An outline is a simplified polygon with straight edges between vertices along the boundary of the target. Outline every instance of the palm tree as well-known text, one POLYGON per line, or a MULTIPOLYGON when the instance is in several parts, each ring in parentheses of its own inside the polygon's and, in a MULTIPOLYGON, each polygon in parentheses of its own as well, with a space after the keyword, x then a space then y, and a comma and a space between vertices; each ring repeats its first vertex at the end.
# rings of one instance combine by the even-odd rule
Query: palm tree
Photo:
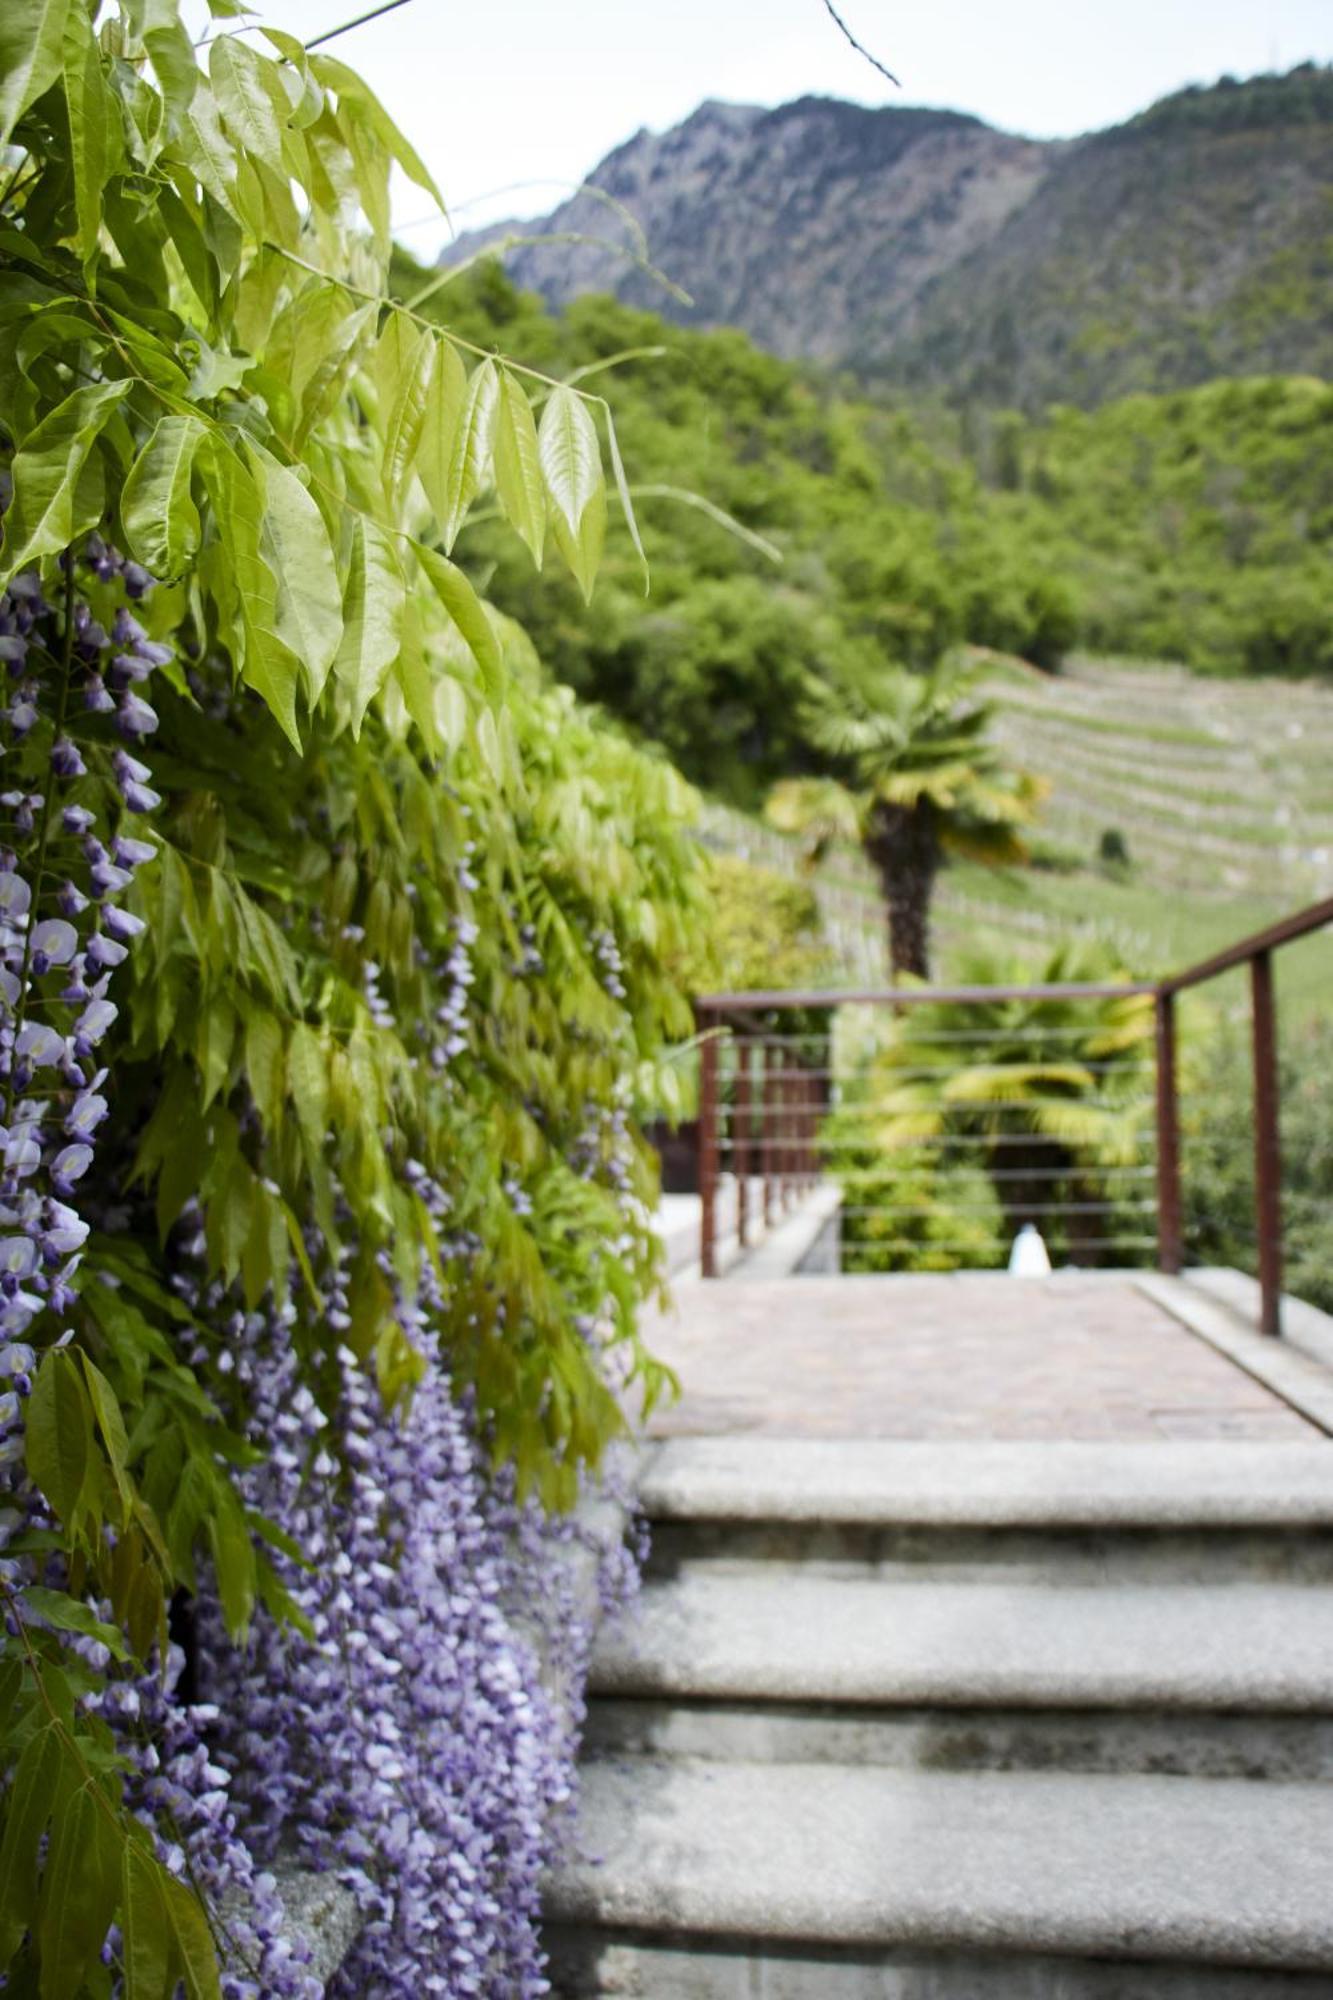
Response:
MULTIPOLYGON (((941 1172, 982 1164, 990 1179, 1009 1239, 1029 1221, 1084 1263, 1100 1262, 1106 1223, 1129 1174, 1141 1167, 1154 1021, 1152 996, 1128 993, 1109 997, 930 1001, 900 1009, 886 1044, 873 1060, 864 1095, 875 1110, 867 1126, 888 1160, 920 1158, 919 1146, 941 1172)), ((1059 946, 1040 969, 977 951, 960 967, 960 982, 972 987, 1113 983, 1126 977, 1105 947, 1083 943, 1059 946)))
POLYGON ((947 852, 999 866, 1026 858, 1018 829, 1031 820, 1042 790, 1035 778, 1007 768, 989 733, 993 704, 969 700, 977 671, 951 655, 923 674, 894 669, 881 675, 868 695, 833 690, 822 684, 811 692, 806 711, 806 737, 827 774, 782 781, 769 797, 768 817, 779 829, 804 835, 814 859, 835 839, 858 842, 878 872, 886 906, 892 975, 929 977, 929 911, 935 880, 947 852))

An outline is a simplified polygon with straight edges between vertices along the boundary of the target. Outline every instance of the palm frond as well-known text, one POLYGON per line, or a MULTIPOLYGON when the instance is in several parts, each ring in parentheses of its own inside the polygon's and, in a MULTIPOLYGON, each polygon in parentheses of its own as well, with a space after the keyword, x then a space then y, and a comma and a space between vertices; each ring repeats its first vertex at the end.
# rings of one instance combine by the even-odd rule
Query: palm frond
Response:
POLYGON ((802 836, 811 847, 821 847, 840 840, 855 843, 861 839, 863 830, 861 803, 852 792, 831 778, 799 778, 780 781, 770 794, 765 807, 765 814, 771 824, 780 831, 802 836))
POLYGON ((999 1103, 1027 1103, 1039 1105, 1047 1101, 1047 1093, 1063 1092, 1065 1102, 1071 1092, 1086 1092, 1095 1088, 1095 1077, 1078 1062, 1020 1062, 974 1063, 956 1071, 945 1083, 942 1093, 943 1100, 950 1105, 977 1105, 999 1103))

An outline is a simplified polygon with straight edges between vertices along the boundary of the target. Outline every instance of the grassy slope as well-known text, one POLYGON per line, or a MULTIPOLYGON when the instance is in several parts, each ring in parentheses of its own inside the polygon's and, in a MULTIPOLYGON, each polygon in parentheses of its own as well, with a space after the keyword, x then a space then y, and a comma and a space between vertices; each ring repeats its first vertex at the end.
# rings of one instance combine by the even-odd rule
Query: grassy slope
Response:
MULTIPOLYGON (((1001 705, 1000 730, 1014 755, 1051 784, 1038 844, 1072 866, 997 873, 966 865, 946 875, 937 907, 941 968, 947 975, 950 954, 968 941, 1006 943, 1037 958, 1061 937, 1084 927, 1113 942, 1128 967, 1151 973, 1197 959, 1301 905, 1333 892, 1333 797, 1326 780, 1333 740, 1333 689, 1307 682, 1205 682, 1176 667, 1081 661, 1055 679, 1009 663, 997 668, 993 689, 1001 705), (1101 833, 1114 827, 1127 843, 1131 866, 1122 877, 1109 872, 1097 861, 1101 833)), ((1322 939, 1282 955, 1283 995, 1301 1013, 1326 1000, 1333 980, 1333 941, 1322 939)))
MULTIPOLYGON (((1195 676, 1176 666, 1081 660, 1055 678, 1007 660, 998 661, 989 687, 999 706, 998 730, 1016 760, 1043 777, 1050 788, 1033 844, 1043 866, 1001 871, 957 863, 942 876, 934 914, 938 972, 946 980, 963 949, 978 943, 1023 956, 1035 964, 1069 934, 1088 931, 1113 946, 1127 969, 1148 975, 1192 963, 1305 904, 1333 893, 1333 794, 1326 775, 1333 746, 1333 689, 1319 683, 1218 681, 1195 676), (1098 859, 1101 835, 1112 828, 1121 833, 1131 858, 1128 870, 1107 870, 1098 859)), ((840 955, 864 976, 878 976, 879 906, 870 874, 856 854, 838 854, 820 871, 821 899, 837 930, 840 955), (869 933, 869 948, 857 951, 856 929, 869 933)), ((1301 1013, 1326 1005, 1333 986, 1333 936, 1282 953, 1283 991, 1301 1013)), ((795 843, 718 807, 709 814, 710 835, 717 846, 748 852, 768 866, 799 868, 795 843)))

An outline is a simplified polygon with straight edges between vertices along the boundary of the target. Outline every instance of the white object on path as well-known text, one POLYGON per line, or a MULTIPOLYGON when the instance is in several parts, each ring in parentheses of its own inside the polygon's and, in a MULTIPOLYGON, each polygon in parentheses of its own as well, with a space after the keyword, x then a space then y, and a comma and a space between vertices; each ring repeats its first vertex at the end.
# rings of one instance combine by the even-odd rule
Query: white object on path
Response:
POLYGON ((1030 1223, 1022 1226, 1013 1243, 1008 1265, 1009 1275, 1029 1277, 1049 1274, 1052 1268, 1044 1240, 1036 1228, 1030 1223))

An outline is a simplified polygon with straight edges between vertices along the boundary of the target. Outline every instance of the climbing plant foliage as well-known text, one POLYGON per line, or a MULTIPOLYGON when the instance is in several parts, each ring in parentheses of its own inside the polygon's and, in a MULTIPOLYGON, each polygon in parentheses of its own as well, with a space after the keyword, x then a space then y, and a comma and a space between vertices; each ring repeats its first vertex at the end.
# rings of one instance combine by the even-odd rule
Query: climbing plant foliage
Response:
MULTIPOLYGON (((470 510, 495 509, 538 566, 550 556, 591 593, 607 517, 602 438, 627 515, 628 494, 607 402, 476 347, 387 295, 390 172, 396 166, 438 200, 421 159, 351 68, 214 0, 209 33, 193 44, 173 0, 13 0, 0 11, 0 498, 0 663, 8 677, 0 867, 0 1457, 3 1461, 0 1952, 9 1991, 51 2000, 298 1991, 251 1967, 209 1891, 207 1834, 237 1831, 220 1772, 192 1750, 198 1828, 172 1823, 174 1790, 151 1778, 172 1670, 167 1610, 192 1593, 235 1647, 256 1627, 317 1646, 302 1534, 314 1516, 265 1354, 281 1352, 282 1397, 296 1397, 335 1544, 342 1490, 320 1411, 374 1406, 410 1442, 416 1394, 456 1398, 479 1454, 524 1494, 567 1507, 639 1393, 651 1401, 664 1382, 636 1335, 635 1307, 655 1279, 651 1167, 632 1120, 644 1092, 660 1102, 689 1013, 664 967, 684 950, 695 897, 687 788, 548 683, 523 633, 488 606, 452 552, 470 510)), ((395 1924, 391 1877, 360 1856, 388 1991, 429 1990, 395 1924)), ((519 1991, 476 1950, 452 1991, 519 1991)), ((413 1505, 409 1447, 395 1496, 385 1497, 385 1576, 394 1570, 393 1511, 413 1505)))

